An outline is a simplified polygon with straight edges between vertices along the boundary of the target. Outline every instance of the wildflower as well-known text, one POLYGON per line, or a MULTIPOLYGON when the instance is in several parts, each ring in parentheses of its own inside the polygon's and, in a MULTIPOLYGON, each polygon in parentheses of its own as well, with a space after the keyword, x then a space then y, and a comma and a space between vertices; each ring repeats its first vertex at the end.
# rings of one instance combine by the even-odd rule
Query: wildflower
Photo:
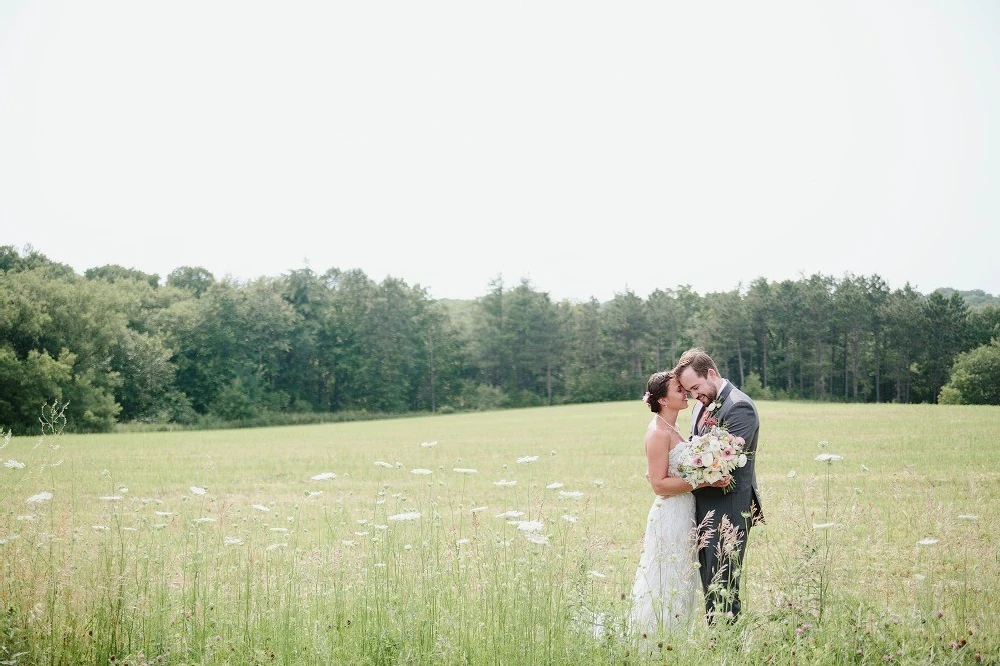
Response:
POLYGON ((267 512, 270 511, 270 508, 264 505, 259 504, 255 504, 251 506, 252 509, 263 512, 267 512))
POLYGON ((838 455, 834 454, 824 453, 816 456, 814 461, 825 462, 831 462, 836 461, 843 460, 843 456, 838 455))
POLYGON ((517 459, 516 463, 520 464, 533 462, 538 460, 539 456, 536 455, 532 456, 524 456, 517 459))
POLYGON ((280 543, 274 543, 269 545, 266 549, 268 551, 274 550, 278 548, 286 547, 287 545, 288 544, 282 542, 280 543))
POLYGON ((26 501, 26 503, 33 504, 39 504, 50 500, 53 498, 53 494, 47 491, 43 491, 30 497, 26 501))
POLYGON ((108 526, 102 525, 92 525, 92 529, 96 531, 107 531, 109 530, 108 526))
POLYGON ((979 516, 971 514, 961 514, 956 517, 961 520, 966 520, 973 521, 978 520, 979 516))
POLYGON ((932 545, 938 543, 939 539, 933 538, 924 538, 917 542, 919 546, 920 545, 932 545))
POLYGON ((469 510, 470 513, 478 513, 487 510, 489 507, 485 505, 481 506, 475 507, 469 510))
POLYGON ((529 532, 525 536, 527 540, 533 543, 540 545, 545 545, 549 543, 549 538, 547 535, 543 535, 529 532))
POLYGON ((313 497, 323 494, 323 491, 316 490, 318 491, 308 491, 306 492, 306 496, 310 498, 313 497))
POLYGON ((417 468, 411 470, 411 474, 422 475, 428 475, 433 474, 431 470, 423 468, 417 468))
POLYGON ((564 487, 564 484, 560 482, 554 482, 545 487, 548 489, 558 489, 564 487))
POLYGON ((392 469, 393 465, 387 462, 383 461, 375 461, 374 465, 384 468, 392 469))
POLYGON ((155 511, 155 515, 164 517, 174 515, 174 512, 166 511, 155 511))
POLYGON ((350 547, 354 546, 355 542, 352 540, 342 540, 342 544, 345 546, 350 547))
POLYGON ((494 485, 501 487, 507 487, 516 485, 517 481, 515 480, 506 480, 502 479, 494 482, 494 485))
POLYGON ((561 516, 562 519, 570 523, 574 523, 578 522, 579 518, 575 516, 567 514, 565 514, 561 516))
POLYGON ((535 532, 542 531, 540 530, 544 529, 544 524, 540 521, 522 521, 517 525, 518 530, 524 531, 535 532))
POLYGON ((411 551, 413 547, 412 546, 411 544, 405 544, 402 548, 406 551, 411 551))
POLYGON ((417 519, 421 517, 420 513, 416 511, 411 511, 398 514, 388 517, 388 521, 408 521, 417 519))
POLYGON ((525 514, 521 511, 514 510, 510 510, 503 513, 497 515, 494 517, 501 518, 517 518, 522 516, 525 514))
POLYGON ((203 496, 207 494, 207 490, 205 488, 196 486, 191 486, 189 489, 191 493, 196 495, 203 496))
POLYGON ((461 538, 456 541, 456 545, 462 545, 470 543, 470 539, 466 538, 461 538))
POLYGON ((288 529, 283 527, 273 527, 268 529, 270 529, 270 531, 277 532, 285 533, 288 532, 288 529))
POLYGON ((429 442, 425 441, 420 444, 421 447, 428 448, 437 446, 438 441, 431 441, 429 442))
POLYGON ((791 470, 787 473, 786 477, 790 479, 795 477, 796 476, 796 472, 795 470, 791 470))
POLYGON ((603 488, 603 487, 605 483, 602 479, 596 479, 593 481, 593 485, 598 488, 603 488))
POLYGON ((4 466, 9 469, 23 469, 25 466, 25 464, 18 461, 12 459, 8 459, 8 460, 4 462, 4 466))
POLYGON ((223 540, 225 545, 243 545, 243 540, 238 538, 232 537, 227 537, 223 540))
POLYGON ((194 519, 193 522, 198 523, 203 523, 216 522, 216 518, 206 517, 201 517, 194 519))
POLYGON ((332 472, 325 472, 312 476, 311 480, 319 481, 331 479, 336 479, 336 474, 332 472))
POLYGON ((584 493, 580 491, 560 491, 559 495, 563 497, 570 498, 574 499, 579 498, 584 496, 584 493))
POLYGON ((460 474, 476 474, 478 470, 471 468, 453 468, 453 472, 460 474))
POLYGON ((114 501, 122 499, 122 495, 111 495, 107 496, 103 496, 99 497, 99 500, 106 501, 114 501))
POLYGON ((831 528, 837 524, 829 521, 828 523, 823 523, 819 524, 813 523, 813 529, 819 530, 831 528))

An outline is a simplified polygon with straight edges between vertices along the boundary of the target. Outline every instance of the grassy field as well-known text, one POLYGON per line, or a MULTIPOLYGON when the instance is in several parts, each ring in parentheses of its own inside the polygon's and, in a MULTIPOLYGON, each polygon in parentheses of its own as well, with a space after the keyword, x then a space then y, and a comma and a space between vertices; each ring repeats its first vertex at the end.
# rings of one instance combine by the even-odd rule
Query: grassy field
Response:
POLYGON ((650 502, 641 441, 650 414, 638 401, 267 429, 13 438, 0 451, 0 606, 0 664, 724 664, 931 664, 1000 663, 1000 467, 993 455, 1000 430, 1000 407, 824 404, 763 401, 757 469, 768 524, 751 532, 744 575, 744 614, 737 624, 683 636, 637 637, 621 633, 650 502), (595 636, 593 616, 603 617, 601 637, 595 636))

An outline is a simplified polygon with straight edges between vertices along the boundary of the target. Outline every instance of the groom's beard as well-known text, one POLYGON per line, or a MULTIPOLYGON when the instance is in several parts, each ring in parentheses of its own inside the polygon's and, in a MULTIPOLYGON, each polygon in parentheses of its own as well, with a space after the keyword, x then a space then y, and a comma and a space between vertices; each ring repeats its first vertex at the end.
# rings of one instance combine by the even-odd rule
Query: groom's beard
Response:
POLYGON ((705 408, 711 403, 715 401, 718 396, 718 391, 713 386, 708 393, 707 391, 699 400, 705 408))

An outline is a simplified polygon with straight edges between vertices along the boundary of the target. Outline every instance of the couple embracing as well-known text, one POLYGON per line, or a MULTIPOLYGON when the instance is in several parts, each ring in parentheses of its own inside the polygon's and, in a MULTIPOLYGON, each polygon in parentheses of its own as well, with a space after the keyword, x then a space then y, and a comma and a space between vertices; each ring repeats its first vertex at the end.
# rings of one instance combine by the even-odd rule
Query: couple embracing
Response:
POLYGON ((645 434, 646 476, 656 496, 648 515, 642 551, 633 586, 631 624, 636 632, 649 635, 687 630, 704 621, 732 620, 739 616, 742 561, 751 525, 764 522, 754 468, 760 417, 752 400, 721 375, 712 358, 698 347, 685 352, 672 370, 652 374, 647 384, 647 392, 643 399, 654 414, 645 434), (747 463, 716 483, 703 483, 695 487, 682 477, 678 468, 689 440, 677 425, 678 413, 687 408, 689 395, 697 401, 692 413, 691 436, 704 435, 714 424, 725 428, 728 433, 743 438, 747 463))

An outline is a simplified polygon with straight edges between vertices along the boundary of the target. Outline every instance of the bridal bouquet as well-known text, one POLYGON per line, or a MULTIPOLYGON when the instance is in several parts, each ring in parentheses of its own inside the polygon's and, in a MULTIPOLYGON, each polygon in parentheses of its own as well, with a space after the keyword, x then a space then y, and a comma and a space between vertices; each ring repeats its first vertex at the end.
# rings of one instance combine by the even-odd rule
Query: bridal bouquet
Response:
MULTIPOLYGON (((728 432, 725 427, 713 424, 704 434, 693 437, 684 450, 678 466, 679 473, 693 488, 704 483, 715 483, 738 468, 745 466, 747 462, 747 455, 744 451, 745 440, 728 432)), ((735 477, 723 491, 729 493, 735 486, 735 477)))

